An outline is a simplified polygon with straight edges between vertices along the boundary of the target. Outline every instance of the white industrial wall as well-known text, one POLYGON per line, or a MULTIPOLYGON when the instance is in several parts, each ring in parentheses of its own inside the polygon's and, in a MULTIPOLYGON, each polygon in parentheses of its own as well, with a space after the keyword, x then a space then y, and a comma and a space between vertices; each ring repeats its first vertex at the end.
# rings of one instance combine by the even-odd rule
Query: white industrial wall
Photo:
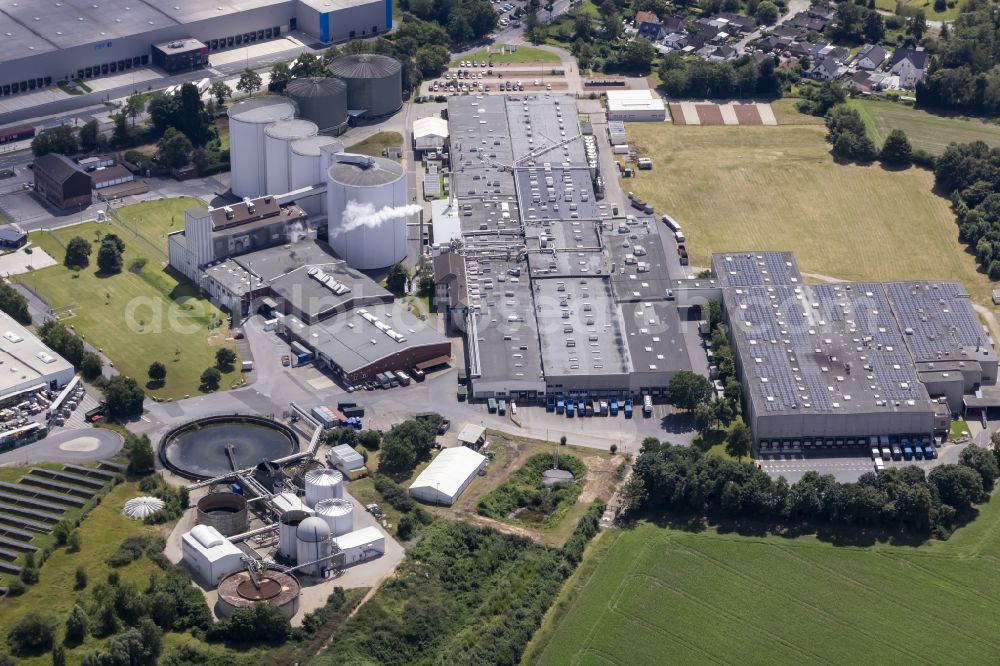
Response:
MULTIPOLYGON (((230 137, 231 189, 236 196, 255 198, 266 194, 267 178, 265 152, 265 128, 275 118, 271 118, 266 122, 248 122, 239 118, 229 117, 230 137)), ((294 108, 289 102, 285 119, 294 117, 294 108)))
POLYGON ((352 267, 361 270, 384 268, 402 260, 406 255, 406 220, 402 217, 392 219, 376 227, 362 226, 340 234, 344 211, 348 203, 352 201, 362 204, 371 204, 376 212, 386 207, 399 207, 407 204, 405 173, 394 181, 383 185, 366 187, 346 185, 327 178, 327 206, 329 243, 336 253, 352 267))
MULTIPOLYGON (((299 139, 315 136, 318 132, 318 128, 310 121, 296 120, 294 129, 282 128, 286 121, 275 123, 265 129, 264 144, 265 166, 265 194, 280 195, 297 188, 290 186, 290 177, 292 157, 292 144, 299 139), (295 134, 290 136, 290 131, 295 131, 295 134)), ((315 184, 320 181, 315 181, 309 185, 315 184)))

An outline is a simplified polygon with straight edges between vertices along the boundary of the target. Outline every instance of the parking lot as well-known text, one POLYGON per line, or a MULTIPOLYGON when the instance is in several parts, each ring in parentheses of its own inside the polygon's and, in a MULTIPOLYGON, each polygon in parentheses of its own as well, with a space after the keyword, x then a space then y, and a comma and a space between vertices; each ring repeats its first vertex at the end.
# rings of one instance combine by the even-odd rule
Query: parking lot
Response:
POLYGON ((494 63, 488 60, 469 61, 461 61, 460 67, 450 68, 439 79, 428 81, 422 84, 422 93, 426 95, 437 95, 475 93, 534 92, 547 91, 567 91, 570 87, 558 63, 536 64, 510 64, 494 63))

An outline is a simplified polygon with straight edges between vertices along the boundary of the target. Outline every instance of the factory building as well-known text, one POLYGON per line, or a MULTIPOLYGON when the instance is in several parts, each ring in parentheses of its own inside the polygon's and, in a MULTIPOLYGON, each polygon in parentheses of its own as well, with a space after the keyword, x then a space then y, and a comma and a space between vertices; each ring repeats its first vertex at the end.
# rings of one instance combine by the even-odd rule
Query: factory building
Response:
POLYGON ((692 285, 692 290, 717 291, 722 298, 737 371, 745 399, 745 416, 757 442, 867 441, 870 436, 925 437, 948 429, 951 415, 961 413, 969 397, 979 406, 1000 406, 996 395, 997 358, 991 340, 976 316, 964 287, 954 282, 835 283, 818 285, 805 283, 792 255, 778 252, 716 254, 712 260, 713 284, 692 285))
POLYGON ((206 66, 210 53, 262 41, 284 38, 290 31, 301 31, 324 43, 369 37, 391 29, 391 3, 387 0, 220 0, 207 4, 193 0, 172 0, 164 6, 151 0, 109 0, 93 3, 73 0, 42 4, 23 0, 0 0, 0 95, 16 94, 50 86, 62 80, 87 79, 154 65, 170 72, 206 66))
POLYGON ((530 94, 516 97, 458 97, 449 99, 448 120, 454 200, 438 210, 455 210, 457 219, 434 227, 444 233, 457 224, 462 244, 439 244, 434 261, 439 311, 447 312, 450 327, 466 333, 469 376, 474 399, 509 398, 530 402, 557 397, 623 397, 661 394, 675 372, 691 367, 667 273, 667 254, 655 219, 618 215, 611 204, 599 202, 595 168, 590 162, 579 124, 576 100, 568 95, 530 94))
POLYGON ((0 311, 0 365, 4 369, 0 373, 0 406, 4 406, 17 399, 24 394, 41 389, 57 390, 67 385, 74 378, 75 370, 71 364, 54 351, 45 345, 33 333, 22 326, 6 313, 0 311))
POLYGON ((60 154, 50 153, 34 159, 33 171, 34 185, 36 192, 57 208, 64 209, 89 205, 91 201, 92 179, 70 159, 60 154))

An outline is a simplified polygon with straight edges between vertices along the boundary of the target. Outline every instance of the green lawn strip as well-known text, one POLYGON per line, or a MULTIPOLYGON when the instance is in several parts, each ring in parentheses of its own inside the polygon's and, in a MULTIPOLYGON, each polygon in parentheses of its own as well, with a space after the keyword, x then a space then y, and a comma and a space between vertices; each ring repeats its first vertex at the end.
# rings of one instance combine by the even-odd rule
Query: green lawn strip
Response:
POLYGON ((400 133, 392 131, 380 132, 360 142, 348 147, 347 150, 349 152, 377 157, 383 157, 383 151, 390 147, 402 147, 403 138, 400 133))
POLYGON ((869 99, 852 99, 847 103, 859 112, 873 141, 879 148, 893 128, 903 130, 915 149, 921 149, 936 155, 942 154, 950 143, 968 143, 979 140, 993 147, 1000 147, 1000 124, 984 121, 980 119, 944 116, 935 114, 900 103, 869 99))
POLYGON ((561 63, 558 55, 547 50, 526 46, 518 46, 516 51, 507 51, 499 54, 499 47, 493 47, 491 53, 487 53, 486 49, 481 49, 451 61, 450 66, 458 67, 462 61, 474 61, 479 62, 492 60, 494 64, 530 64, 561 63))

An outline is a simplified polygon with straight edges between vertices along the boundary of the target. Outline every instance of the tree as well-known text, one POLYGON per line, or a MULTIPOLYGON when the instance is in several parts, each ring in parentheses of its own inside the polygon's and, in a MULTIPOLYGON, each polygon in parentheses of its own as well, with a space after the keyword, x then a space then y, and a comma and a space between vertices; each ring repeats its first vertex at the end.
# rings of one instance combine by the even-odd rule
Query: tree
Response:
POLYGON ((232 89, 224 82, 220 80, 213 83, 209 90, 210 94, 214 97, 218 106, 221 107, 225 104, 225 100, 232 97, 232 89))
POLYGON ((145 394, 137 382, 132 378, 122 375, 116 375, 106 381, 103 388, 109 416, 118 419, 125 419, 136 416, 142 413, 145 394))
POLYGON ((144 476, 152 473, 155 469, 155 456, 148 435, 138 436, 130 434, 126 439, 124 449, 129 460, 128 469, 129 474, 139 476, 144 476))
POLYGON ((79 552, 82 546, 82 539, 79 530, 74 530, 68 536, 66 544, 68 552, 74 553, 79 552))
POLYGON ((0 310, 11 316, 18 322, 25 326, 30 325, 32 321, 26 298, 12 286, 0 280, 0 310))
POLYGON ((216 366, 221 370, 228 370, 232 369, 237 359, 237 355, 235 351, 227 347, 220 347, 216 352, 215 356, 216 360, 216 366))
POLYGON ((395 425, 383 438, 379 463, 379 471, 391 474, 405 474, 412 471, 418 460, 428 457, 436 438, 436 424, 426 420, 412 419, 395 425))
POLYGON ((775 23, 779 17, 779 11, 777 6, 769 0, 762 0, 758 5, 756 11, 755 16, 758 23, 764 25, 771 25, 775 23))
POLYGON ((103 363, 100 357, 95 352, 85 351, 82 357, 80 365, 80 370, 81 374, 86 381, 93 381, 103 374, 103 363))
POLYGON ((984 491, 988 494, 993 490, 996 480, 1000 475, 1000 468, 994 455, 989 451, 970 444, 961 453, 959 457, 960 464, 975 470, 980 474, 984 491))
POLYGON ((162 384, 166 378, 167 372, 167 368, 162 362, 154 361, 149 367, 147 373, 150 380, 155 383, 162 384))
POLYGON ((258 73, 248 68, 242 72, 240 77, 236 86, 237 90, 245 93, 250 96, 262 87, 262 79, 258 73))
POLYGON ((184 134, 173 127, 169 127, 157 143, 161 163, 165 166, 175 168, 188 164, 193 148, 191 140, 184 134))
MULTIPOLYGON (((380 448, 381 440, 381 436, 379 432, 375 430, 368 429, 361 432, 357 435, 357 440, 366 450, 376 450, 380 448)), ((353 427, 349 431, 354 432, 353 427)))
POLYGON ((97 264, 102 273, 109 274, 113 274, 120 273, 122 269, 122 252, 123 244, 117 236, 113 234, 109 234, 103 239, 97 255, 97 264))
POLYGON ((737 419, 732 424, 727 435, 726 452, 741 462, 743 456, 750 456, 752 445, 752 435, 749 427, 741 419, 737 419))
POLYGON ((886 139, 881 150, 879 157, 882 162, 890 166, 905 167, 910 165, 912 158, 912 148, 904 131, 899 129, 893 129, 886 139))
POLYGON ((253 604, 253 605, 237 609, 226 623, 226 634, 228 639, 237 643, 280 643, 289 637, 291 630, 288 618, 275 606, 271 604, 253 604))
POLYGON ((708 432, 715 421, 715 416, 712 408, 709 403, 699 403, 694 410, 695 428, 703 435, 708 432))
POLYGON ((885 23, 883 18, 878 11, 869 11, 864 21, 863 30, 865 40, 871 43, 878 43, 884 38, 885 32, 885 23))
POLYGON ((967 512, 975 503, 982 501, 985 496, 983 489, 983 480, 979 472, 972 468, 964 465, 942 465, 933 469, 928 476, 928 481, 934 486, 941 501, 952 507, 959 513, 967 512))
POLYGON ((111 139, 111 144, 115 146, 127 146, 130 142, 130 134, 127 122, 127 117, 124 112, 112 113, 113 129, 111 139))
POLYGON ((654 60, 656 59, 656 51, 650 42, 644 38, 638 37, 627 43, 619 59, 619 63, 622 68, 628 71, 643 73, 648 73, 654 60))
POLYGON ((146 105, 145 98, 139 94, 133 94, 127 98, 124 109, 124 114, 130 118, 132 126, 134 127, 137 116, 138 117, 145 111, 146 105))
POLYGON ((713 391, 712 384, 705 377, 690 371, 683 370, 675 374, 668 384, 666 394, 667 400, 670 404, 688 411, 693 411, 698 404, 706 402, 711 398, 713 391))
POLYGON ((923 10, 917 10, 917 12, 910 18, 907 26, 906 33, 913 36, 915 40, 919 42, 927 30, 928 25, 926 19, 925 14, 923 10))
POLYGON ((446 46, 439 44, 432 44, 419 47, 414 54, 414 62, 422 77, 427 78, 431 78, 440 74, 447 66, 451 58, 451 55, 446 46))
POLYGON ((404 293, 406 289, 406 283, 410 276, 409 270, 401 263, 397 262, 390 267, 386 280, 387 289, 395 294, 400 295, 404 293))
POLYGON ((64 647, 60 645, 54 645, 52 653, 52 666, 66 666, 66 662, 65 651, 64 647))
POLYGON ((213 367, 211 367, 204 370, 200 378, 200 389, 204 392, 211 392, 217 390, 219 387, 221 379, 221 374, 219 370, 213 367))
POLYGON ((89 258, 92 252, 92 247, 90 242, 79 236, 74 236, 67 244, 64 260, 64 265, 70 268, 80 269, 85 268, 89 265, 89 258))
POLYGON ((6 636, 6 641, 12 652, 18 656, 28 656, 42 654, 50 650, 54 644, 57 620, 50 613, 37 611, 29 611, 11 627, 6 636))
POLYGON ((76 645, 82 643, 88 634, 90 625, 89 617, 81 606, 75 604, 66 620, 65 637, 66 642, 71 645, 76 645))
POLYGON ((277 62, 272 67, 269 78, 268 89, 271 92, 282 93, 293 77, 287 62, 277 62))
POLYGON ((98 128, 98 124, 96 120, 90 120, 79 128, 79 136, 80 148, 85 152, 90 152, 96 150, 98 146, 98 139, 99 133, 98 128))
POLYGON ((78 152, 78 143, 74 128, 70 125, 61 125, 56 127, 44 130, 38 133, 32 141, 31 146, 33 154, 37 157, 52 153, 71 155, 78 152))
POLYGON ((23 565, 21 569, 20 576, 21 581, 27 585, 33 585, 37 583, 39 579, 39 574, 35 559, 35 556, 33 552, 25 553, 23 565))
POLYGON ((74 588, 76 590, 82 590, 86 588, 88 583, 88 576, 86 568, 81 565, 76 570, 74 588))

